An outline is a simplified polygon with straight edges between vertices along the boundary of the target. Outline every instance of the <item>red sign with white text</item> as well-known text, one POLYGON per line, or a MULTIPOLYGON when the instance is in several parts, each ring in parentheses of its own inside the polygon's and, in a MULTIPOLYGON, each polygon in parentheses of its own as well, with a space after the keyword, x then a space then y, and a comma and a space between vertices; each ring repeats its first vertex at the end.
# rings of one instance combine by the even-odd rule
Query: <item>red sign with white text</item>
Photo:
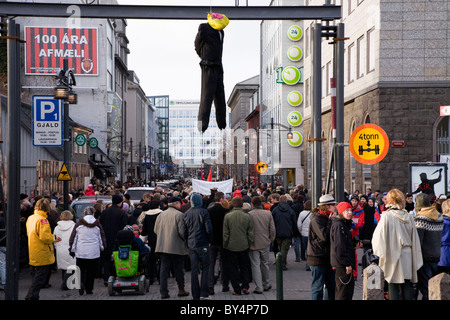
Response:
POLYGON ((450 116, 450 105, 448 106, 440 106, 440 116, 450 116))
POLYGON ((75 75, 98 75, 98 37, 96 28, 69 28, 47 27, 25 27, 26 46, 25 55, 25 73, 28 75, 47 75, 56 74, 62 69, 64 58, 67 58, 69 63, 69 69, 72 69, 75 75))

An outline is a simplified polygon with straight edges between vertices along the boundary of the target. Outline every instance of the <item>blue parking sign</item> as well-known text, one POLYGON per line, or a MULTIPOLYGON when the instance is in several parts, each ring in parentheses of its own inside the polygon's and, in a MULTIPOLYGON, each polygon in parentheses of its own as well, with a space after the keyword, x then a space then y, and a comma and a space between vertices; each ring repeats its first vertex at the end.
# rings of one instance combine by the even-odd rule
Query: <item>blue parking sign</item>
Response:
POLYGON ((62 146, 63 142, 62 104, 62 100, 53 98, 53 96, 34 95, 33 98, 32 119, 33 125, 33 146, 62 146))

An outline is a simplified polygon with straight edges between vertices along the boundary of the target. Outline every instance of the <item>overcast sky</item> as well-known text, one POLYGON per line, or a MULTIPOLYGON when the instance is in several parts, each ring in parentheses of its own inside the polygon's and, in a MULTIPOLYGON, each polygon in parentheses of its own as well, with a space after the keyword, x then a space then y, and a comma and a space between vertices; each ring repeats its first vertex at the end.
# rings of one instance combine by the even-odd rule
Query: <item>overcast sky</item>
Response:
MULTIPOLYGON (((201 74, 199 64, 200 59, 197 55, 194 48, 194 40, 200 23, 207 22, 207 12, 205 12, 205 20, 199 20, 172 20, 142 20, 128 19, 127 36, 130 41, 129 45, 128 70, 134 70, 140 80, 140 84, 147 96, 156 95, 169 95, 171 99, 200 99, 201 74)), ((234 21, 230 18, 229 25, 225 28, 224 51, 222 60, 224 68, 224 79, 226 100, 228 100, 235 84, 259 74, 260 35, 260 21, 254 20, 245 21, 241 20, 234 21)), ((118 0, 119 4, 150 5, 196 5, 209 7, 211 4, 214 13, 214 6, 235 6, 235 0, 155 0, 148 1, 131 0, 118 0)), ((268 5, 271 0, 248 0, 248 6, 255 6, 268 5)), ((241 0, 241 5, 245 5, 247 1, 241 0)))

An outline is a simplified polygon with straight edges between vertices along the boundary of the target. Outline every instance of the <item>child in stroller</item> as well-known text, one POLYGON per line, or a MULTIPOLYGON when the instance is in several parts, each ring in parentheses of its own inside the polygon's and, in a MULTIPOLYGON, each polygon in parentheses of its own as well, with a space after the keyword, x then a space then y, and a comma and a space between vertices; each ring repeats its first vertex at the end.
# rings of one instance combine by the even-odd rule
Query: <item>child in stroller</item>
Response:
POLYGON ((110 276, 108 280, 108 291, 111 296, 115 294, 115 292, 121 293, 125 290, 129 290, 138 291, 140 295, 148 291, 148 282, 145 276, 145 269, 150 249, 148 246, 146 246, 140 238, 135 236, 132 226, 127 225, 124 229, 118 232, 112 258, 115 266, 115 275, 110 276))

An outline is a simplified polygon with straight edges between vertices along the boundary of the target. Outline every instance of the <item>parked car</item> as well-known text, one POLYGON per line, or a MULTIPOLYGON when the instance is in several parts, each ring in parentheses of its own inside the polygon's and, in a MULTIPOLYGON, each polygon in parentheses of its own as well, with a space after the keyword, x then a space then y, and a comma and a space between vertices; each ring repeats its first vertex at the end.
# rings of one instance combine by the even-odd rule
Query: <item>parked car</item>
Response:
POLYGON ((76 214, 76 218, 77 220, 82 217, 84 216, 84 209, 89 206, 93 206, 100 200, 102 200, 104 204, 108 204, 112 202, 112 197, 110 196, 99 195, 97 196, 83 196, 79 198, 78 198, 71 203, 71 206, 74 210, 76 214))
POLYGON ((130 202, 134 205, 138 204, 141 200, 143 195, 146 193, 154 193, 155 188, 153 187, 129 187, 125 192, 125 194, 129 194, 130 196, 130 202))

